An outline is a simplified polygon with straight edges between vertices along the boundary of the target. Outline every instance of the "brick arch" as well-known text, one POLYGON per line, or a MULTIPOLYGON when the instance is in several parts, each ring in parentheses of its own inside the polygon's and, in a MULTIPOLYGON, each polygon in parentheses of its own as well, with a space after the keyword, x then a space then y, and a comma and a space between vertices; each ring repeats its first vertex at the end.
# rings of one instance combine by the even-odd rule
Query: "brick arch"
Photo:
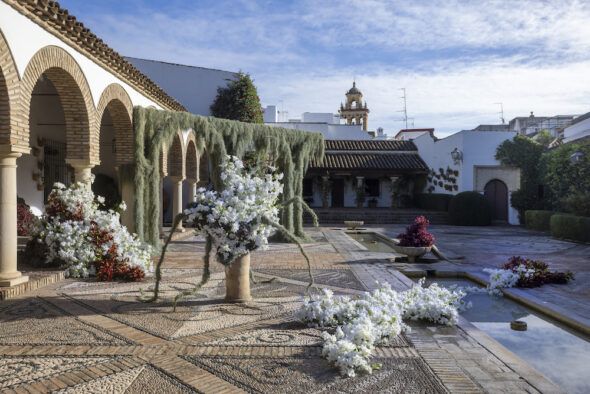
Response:
POLYGON ((185 158, 185 151, 183 141, 183 135, 179 132, 174 135, 168 154, 167 167, 168 165, 168 175, 172 177, 176 177, 184 179, 186 177, 185 158))
POLYGON ((11 51, 5 38, 0 29, 0 144, 10 146, 10 149, 17 152, 27 153, 29 151, 28 140, 23 134, 18 132, 18 126, 16 113, 18 98, 18 91, 19 79, 17 69, 11 51))
POLYGON ((107 86, 101 95, 96 112, 96 118, 99 123, 98 128, 99 134, 104 113, 108 111, 111 117, 115 131, 116 157, 116 165, 133 163, 134 153, 134 142, 132 122, 132 116, 133 106, 130 97, 121 85, 114 83, 107 86))
POLYGON ((186 160, 185 164, 186 174, 187 178, 196 181, 199 179, 199 161, 197 150, 196 141, 196 137, 192 131, 189 135, 186 147, 186 160))
POLYGON ((95 110, 92 97, 88 83, 80 67, 69 53, 61 48, 54 46, 46 46, 38 51, 30 60, 23 74, 19 97, 18 115, 28 144, 31 97, 35 86, 39 78, 44 74, 56 88, 65 115, 67 148, 67 161, 71 163, 90 164, 96 164, 100 163, 99 154, 99 133, 95 110))

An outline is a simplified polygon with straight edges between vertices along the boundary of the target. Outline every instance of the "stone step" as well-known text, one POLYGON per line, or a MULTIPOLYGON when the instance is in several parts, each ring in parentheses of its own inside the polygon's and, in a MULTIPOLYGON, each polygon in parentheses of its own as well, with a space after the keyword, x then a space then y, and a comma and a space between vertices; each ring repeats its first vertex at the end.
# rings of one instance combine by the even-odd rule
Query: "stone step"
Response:
MULTIPOLYGON (((448 214, 445 212, 432 211, 412 210, 370 209, 357 209, 353 208, 335 209, 330 208, 326 209, 313 209, 318 217, 320 224, 341 224, 346 220, 355 220, 364 221, 365 224, 401 224, 406 225, 412 222, 416 216, 425 215, 432 224, 448 224, 448 214)), ((304 216, 304 223, 311 223, 311 218, 308 215, 304 216)))

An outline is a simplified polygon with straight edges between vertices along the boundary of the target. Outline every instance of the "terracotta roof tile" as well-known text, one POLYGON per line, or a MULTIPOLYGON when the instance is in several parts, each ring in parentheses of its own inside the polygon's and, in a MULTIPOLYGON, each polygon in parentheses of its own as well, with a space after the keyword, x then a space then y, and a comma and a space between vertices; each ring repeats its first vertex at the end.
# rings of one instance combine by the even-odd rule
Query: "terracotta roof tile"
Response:
POLYGON ((395 170, 419 172, 424 172, 428 171, 428 167, 417 153, 354 153, 350 152, 344 153, 326 153, 322 162, 313 159, 310 165, 310 170, 395 170))
POLYGON ((328 151, 417 151, 416 145, 411 141, 389 140, 325 140, 325 150, 328 151))
POLYGON ((142 92, 166 109, 184 111, 185 109, 182 105, 168 94, 94 34, 65 9, 60 7, 59 2, 46 0, 4 0, 18 11, 48 31, 59 37, 68 44, 79 50, 87 56, 96 61, 111 72, 142 92))

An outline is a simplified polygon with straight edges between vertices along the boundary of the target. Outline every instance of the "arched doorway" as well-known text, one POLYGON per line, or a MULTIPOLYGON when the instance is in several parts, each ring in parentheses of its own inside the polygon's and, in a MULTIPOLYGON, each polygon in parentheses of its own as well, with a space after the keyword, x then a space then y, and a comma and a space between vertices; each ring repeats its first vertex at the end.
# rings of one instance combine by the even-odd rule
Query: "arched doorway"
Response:
POLYGON ((493 179, 486 184, 484 190, 484 194, 490 203, 492 210, 492 220, 499 222, 508 222, 508 189, 505 183, 497 179, 493 179))

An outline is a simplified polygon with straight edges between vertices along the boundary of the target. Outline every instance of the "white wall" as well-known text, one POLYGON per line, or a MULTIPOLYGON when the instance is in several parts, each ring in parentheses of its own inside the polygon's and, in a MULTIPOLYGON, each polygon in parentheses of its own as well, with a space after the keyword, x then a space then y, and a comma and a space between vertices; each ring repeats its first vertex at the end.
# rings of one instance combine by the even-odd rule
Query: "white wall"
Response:
POLYGON ((210 107, 217 95, 217 88, 227 86, 228 81, 235 79, 237 74, 233 72, 219 70, 187 65, 183 65, 151 60, 134 58, 129 57, 125 58, 173 97, 177 99, 188 111, 194 114, 206 116, 211 115, 210 107))
POLYGON ((304 112, 301 117, 301 122, 314 123, 340 124, 340 117, 332 113, 322 113, 304 112))
POLYGON ((564 129, 564 142, 568 143, 584 137, 590 137, 590 117, 580 121, 564 129))
POLYGON ((337 124, 315 123, 293 122, 281 122, 279 123, 267 123, 267 125, 275 127, 281 127, 290 129, 307 131, 312 132, 318 132, 322 133, 325 139, 361 140, 369 140, 373 138, 366 132, 362 130, 362 125, 343 125, 337 124))
MULTIPOLYGON (((413 140, 417 147, 420 155, 429 167, 437 171, 441 168, 446 171, 447 167, 460 172, 457 180, 458 190, 450 192, 437 185, 432 193, 456 194, 463 191, 474 191, 474 166, 500 166, 499 162, 494 158, 497 148, 503 141, 513 139, 517 132, 485 131, 462 131, 436 141, 427 133, 413 140), (455 165, 450 153, 456 148, 463 153, 463 162, 455 165)), ((508 215, 510 224, 518 224, 518 213, 510 204, 510 192, 509 194, 509 210, 508 215)))
POLYGON ((0 28, 7 41, 15 61, 18 73, 21 78, 31 58, 42 48, 49 45, 58 46, 70 54, 80 66, 89 84, 91 93, 96 107, 104 89, 111 83, 118 83, 126 90, 130 97, 133 105, 161 107, 155 102, 95 63, 84 55, 62 41, 5 3, 0 1, 0 28))

